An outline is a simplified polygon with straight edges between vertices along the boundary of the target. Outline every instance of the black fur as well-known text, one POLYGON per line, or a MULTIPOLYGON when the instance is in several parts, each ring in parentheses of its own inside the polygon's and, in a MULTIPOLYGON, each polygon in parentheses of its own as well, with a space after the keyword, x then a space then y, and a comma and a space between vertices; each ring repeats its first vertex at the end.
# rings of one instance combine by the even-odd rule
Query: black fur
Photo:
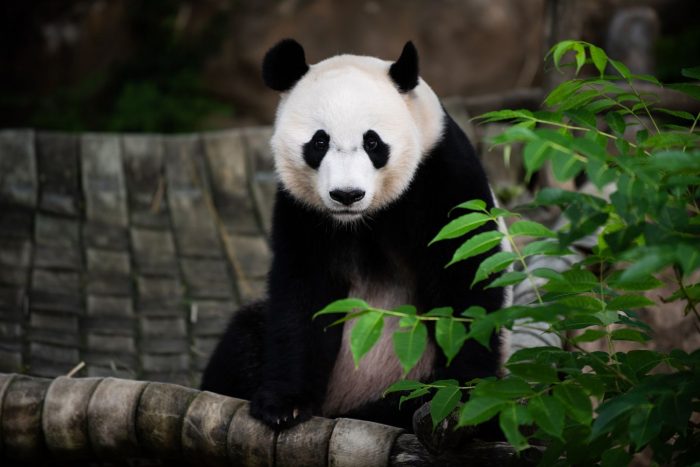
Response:
MULTIPOLYGON (((444 268, 463 239, 443 241, 428 247, 428 243, 449 220, 448 210, 465 200, 480 198, 492 205, 491 193, 484 173, 466 136, 447 114, 444 135, 419 168, 410 186, 402 197, 364 222, 350 226, 340 226, 326 214, 304 206, 283 189, 278 190, 273 219, 272 245, 274 256, 269 278, 269 300, 238 311, 204 373, 202 388, 237 397, 252 398, 251 413, 271 426, 286 427, 319 412, 333 365, 341 342, 342 325, 324 329, 338 316, 324 317, 312 321, 311 316, 330 302, 348 296, 351 272, 378 281, 399 280, 407 267, 416 278, 415 304, 422 313, 435 307, 452 306, 457 313, 475 304, 494 311, 504 302, 502 289, 469 288, 481 256, 444 268)), ((475 378, 496 375, 499 363, 499 338, 494 336, 490 351, 470 339, 449 366, 439 350, 432 379, 454 378, 462 382, 475 378)), ((407 403, 399 410, 396 396, 370 403, 345 415, 410 428, 411 415, 419 402, 407 403)), ((348 374, 348 384, 352 384, 352 374, 348 374)), ((451 218, 461 214, 453 211, 451 218)))
POLYGON ((304 50, 300 44, 292 39, 284 39, 270 49, 266 54, 263 60, 262 71, 263 82, 270 88, 277 91, 284 92, 292 88, 300 78, 310 69, 306 62, 304 50))
POLYGON ((363 134, 363 148, 370 158, 375 168, 379 169, 383 167, 387 164, 390 152, 390 148, 374 130, 369 130, 363 134))
POLYGON ((398 60, 390 66, 389 75, 402 93, 408 92, 415 88, 418 84, 419 74, 418 56, 416 48, 411 41, 406 43, 398 60))
POLYGON ((311 140, 303 145, 302 152, 305 161, 312 169, 318 169, 329 147, 330 137, 324 130, 317 130, 314 134, 311 140))

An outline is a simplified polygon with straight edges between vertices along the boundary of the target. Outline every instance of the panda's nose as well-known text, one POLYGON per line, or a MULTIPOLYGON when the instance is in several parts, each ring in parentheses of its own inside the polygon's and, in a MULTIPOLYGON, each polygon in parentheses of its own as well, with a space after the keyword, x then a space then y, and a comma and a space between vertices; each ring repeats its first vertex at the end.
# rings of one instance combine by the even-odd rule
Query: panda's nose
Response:
POLYGON ((365 195, 365 191, 357 189, 336 189, 329 192, 330 196, 333 200, 342 204, 348 206, 363 199, 365 195))

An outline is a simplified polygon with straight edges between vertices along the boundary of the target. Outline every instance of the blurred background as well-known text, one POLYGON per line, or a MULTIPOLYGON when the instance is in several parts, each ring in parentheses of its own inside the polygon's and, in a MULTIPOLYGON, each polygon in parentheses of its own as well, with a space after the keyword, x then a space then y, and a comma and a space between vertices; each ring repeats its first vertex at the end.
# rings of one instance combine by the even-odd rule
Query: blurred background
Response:
POLYGON ((656 73, 662 80, 678 79, 681 66, 696 65, 700 56, 700 2, 693 0, 340 0, 4 0, 0 9, 0 127, 25 127, 70 131, 179 132, 271 123, 277 96, 264 88, 258 72, 263 53, 280 38, 294 37, 305 46, 310 64, 340 52, 373 55, 388 59, 397 57, 406 39, 415 41, 422 58, 422 75, 440 96, 468 97, 543 86, 543 54, 556 39, 580 38, 605 47, 613 58, 623 59, 639 71, 656 73))

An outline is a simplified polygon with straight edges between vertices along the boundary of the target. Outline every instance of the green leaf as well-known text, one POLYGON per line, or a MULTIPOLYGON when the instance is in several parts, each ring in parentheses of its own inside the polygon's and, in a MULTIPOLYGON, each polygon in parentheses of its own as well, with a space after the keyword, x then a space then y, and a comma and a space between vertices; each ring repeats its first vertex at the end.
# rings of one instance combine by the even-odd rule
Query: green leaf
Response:
POLYGON ((583 292, 589 291, 600 287, 598 278, 590 271, 586 269, 571 269, 562 273, 562 277, 570 284, 574 287, 576 291, 583 292))
POLYGON ((486 311, 483 307, 477 306, 470 306, 470 307, 462 312, 461 315, 462 316, 470 318, 482 318, 486 316, 486 311))
POLYGON ((604 161, 607 157, 606 142, 601 142, 586 138, 579 138, 574 140, 572 147, 573 150, 586 156, 604 161))
POLYGON ((635 446, 636 451, 640 450, 661 431, 662 425, 659 415, 655 407, 651 404, 643 404, 635 409, 630 418, 629 425, 629 438, 635 446))
POLYGON ((594 311, 600 311, 604 309, 604 303, 597 298, 585 295, 575 295, 573 296, 564 297, 559 299, 559 303, 563 304, 572 309, 589 312, 594 311))
POLYGON ((435 331, 435 335, 437 343, 441 347, 447 358, 447 364, 448 366, 461 348, 466 338, 467 333, 463 324, 450 318, 442 318, 437 321, 435 331))
POLYGON ((557 105, 570 96, 584 85, 586 83, 581 80, 567 80, 555 87, 549 94, 544 101, 545 105, 551 107, 557 105))
POLYGON ((665 360, 664 356, 658 352, 645 350, 634 350, 627 352, 626 357, 625 364, 631 368, 637 376, 641 376, 645 375, 656 367, 665 360))
POLYGON ((514 222, 508 229, 512 237, 519 236, 542 237, 556 238, 556 234, 542 224, 533 221, 525 220, 514 222))
POLYGON ((629 69, 621 62, 615 60, 609 59, 609 63, 616 69, 621 76, 627 79, 631 78, 631 73, 629 69))
POLYGON ((492 318, 488 316, 479 319, 475 319, 471 324, 467 335, 467 339, 474 339, 487 349, 490 349, 490 338, 496 326, 496 325, 492 318))
POLYGON ((523 159, 528 178, 542 166, 547 159, 550 152, 550 142, 538 139, 527 142, 525 146, 523 154, 523 159))
POLYGON ((394 308, 392 311, 406 315, 411 316, 413 316, 417 314, 417 310, 415 306, 411 305, 401 305, 399 306, 394 308))
POLYGON ((492 274, 499 272, 510 266, 517 257, 513 252, 505 251, 501 251, 493 255, 482 261, 476 273, 473 281, 471 285, 472 287, 477 283, 486 279, 492 274))
POLYGON ((576 158, 574 154, 570 153, 566 153, 558 150, 553 152, 553 157, 551 157, 552 169, 555 179, 560 182, 566 181, 576 176, 584 167, 584 162, 576 158))
POLYGON ((566 40, 555 44, 548 54, 552 54, 553 58, 553 62, 556 69, 560 71, 560 62, 563 55, 569 50, 570 50, 574 43, 575 42, 570 40, 566 40))
POLYGON ((540 241, 535 241, 528 244, 521 250, 522 255, 526 257, 539 254, 544 255, 563 255, 570 254, 570 250, 561 247, 557 241, 542 240, 540 241))
POLYGON ((421 321, 416 320, 411 328, 407 331, 395 331, 392 337, 394 350, 402 366, 403 373, 406 374, 417 364, 423 354, 427 344, 427 327, 421 321))
POLYGON ((661 286, 662 282, 650 275, 640 277, 630 280, 622 281, 621 278, 623 271, 617 271, 608 278, 608 283, 611 287, 619 290, 634 291, 643 291, 657 288, 661 286))
POLYGON ((570 98, 565 101, 559 106, 560 110, 566 110, 584 107, 590 102, 595 99, 599 96, 599 91, 595 90, 585 90, 579 92, 570 98))
POLYGON ((525 449, 529 446, 525 437, 519 432, 519 416, 516 404, 514 403, 510 403, 501 410, 499 417, 499 425, 508 442, 517 450, 520 451, 525 449))
POLYGON ((449 386, 438 389, 430 403, 430 412, 433 425, 433 429, 452 412, 459 403, 461 398, 461 391, 458 386, 449 386))
POLYGON ((357 309, 362 310, 370 308, 369 304, 363 300, 354 298, 347 298, 345 299, 337 300, 331 303, 324 308, 313 315, 314 320, 318 316, 327 314, 346 313, 357 309))
POLYGON ((401 406, 404 402, 421 397, 428 394, 430 391, 429 387, 425 386, 414 390, 407 395, 400 397, 399 404, 399 409, 401 406))
POLYGON ((584 47, 581 43, 573 43, 573 49, 576 53, 575 58, 577 66, 576 69, 576 74, 578 74, 585 63, 586 59, 586 55, 584 47))
POLYGON ((616 171, 609 168, 608 164, 603 160, 593 158, 589 158, 586 165, 586 172, 589 178, 600 191, 607 185, 611 183, 616 179, 617 175, 616 171))
POLYGON ((372 347, 378 340, 381 335, 384 321, 382 313, 371 311, 356 320, 351 332, 350 343, 356 369, 361 359, 372 347))
POLYGON ((344 316, 334 321, 326 327, 332 327, 358 318, 370 312, 372 310, 365 310, 357 312, 349 312, 344 316))
POLYGON ((581 329, 593 326, 599 326, 603 324, 601 320, 596 317, 589 314, 582 314, 578 315, 573 315, 567 316, 567 319, 558 322, 554 324, 554 328, 558 330, 570 330, 581 329))
POLYGON ((588 329, 580 335, 571 338, 571 342, 577 343, 592 342, 600 339, 606 336, 607 332, 603 330, 588 329))
POLYGON ((504 234, 497 230, 493 230, 475 235, 460 246, 455 252, 451 261, 447 265, 446 267, 490 250, 498 245, 504 234))
POLYGON ((674 172, 687 172, 696 173, 700 168, 700 152, 696 151, 690 152, 686 152, 679 150, 669 150, 665 151, 660 151, 654 154, 654 156, 650 161, 652 166, 665 171, 674 172))
POLYGON ((653 112, 659 112, 663 113, 679 118, 687 120, 691 122, 695 120, 695 117, 691 114, 689 112, 677 110, 672 110, 663 108, 655 107, 653 112))
POLYGON ((681 72, 684 77, 700 80, 700 66, 695 66, 697 67, 686 68, 682 69, 681 72))
POLYGON ((509 375, 502 379, 485 381, 478 384, 472 391, 472 395, 482 397, 486 396, 504 399, 516 399, 533 394, 533 390, 525 380, 515 375, 509 375))
POLYGON ((403 379, 396 382, 391 385, 384 391, 384 395, 395 392, 407 391, 411 391, 425 387, 423 383, 416 381, 403 379))
POLYGON ((520 215, 499 207, 493 207, 490 211, 491 216, 494 217, 519 217, 520 215))
POLYGON ((443 227, 437 235, 431 241, 429 245, 441 240, 456 238, 462 236, 471 231, 474 230, 488 222, 491 218, 487 214, 473 212, 459 217, 453 220, 443 227))
POLYGON ((551 365, 536 363, 515 363, 507 365, 508 370, 513 374, 520 377, 529 382, 544 383, 554 383, 558 382, 556 371, 551 365))
POLYGON ((647 298, 641 295, 623 295, 614 298, 607 303, 607 308, 613 310, 625 310, 655 305, 655 303, 647 298))
POLYGON ((626 269, 624 270, 619 279, 619 284, 630 283, 643 279, 651 274, 659 271, 673 262, 674 258, 673 252, 664 250, 647 248, 645 251, 645 255, 640 259, 636 261, 626 269))
POLYGON ((695 99, 700 100, 700 86, 688 83, 679 83, 677 84, 667 84, 666 87, 676 90, 685 94, 695 99))
POLYGON ((611 336, 610 334, 612 340, 631 341, 643 343, 651 339, 650 337, 643 333, 637 330, 629 329, 617 329, 612 331, 611 336))
POLYGON ((613 430, 621 417, 636 409, 640 405, 646 402, 643 396, 637 393, 626 393, 626 394, 608 399, 597 409, 598 416, 593 423, 590 438, 595 439, 601 435, 613 430))
POLYGON ((612 130, 618 134, 624 134, 626 127, 626 122, 622 117, 619 112, 608 112, 605 116, 606 121, 612 130))
POLYGON ((588 45, 590 55, 593 63, 596 68, 599 72, 602 78, 604 74, 608 59, 607 55, 602 49, 591 44, 588 45))
POLYGON ((537 426, 550 435, 563 441, 563 435, 565 412, 564 405, 556 398, 549 396, 542 395, 531 398, 528 404, 528 409, 537 426))
POLYGON ((586 109, 582 108, 567 110, 564 114, 572 121, 586 128, 593 130, 597 130, 596 121, 596 117, 594 113, 586 109))
POLYGON ((511 285, 516 284, 521 282, 527 278, 527 274, 523 272, 519 271, 511 271, 505 273, 493 281, 488 285, 485 288, 505 287, 511 285))
POLYGON ((623 447, 618 447, 613 449, 609 449, 602 453, 601 460, 601 467, 614 467, 627 466, 631 464, 632 457, 623 447))
POLYGON ((658 406, 661 412, 664 416, 664 422, 677 431, 682 433, 687 429, 690 416, 691 418, 692 408, 690 398, 676 394, 665 394, 661 396, 658 406))
POLYGON ((600 320, 604 326, 607 326, 616 323, 620 321, 620 313, 615 310, 604 310, 606 311, 601 311, 594 314, 594 316, 600 320))
POLYGON ((592 406, 590 398, 582 389, 575 385, 571 384, 561 384, 556 386, 553 391, 554 396, 564 405, 567 410, 568 415, 574 420, 585 425, 590 425, 592 418, 592 406))
POLYGON ((436 308, 433 308, 423 316, 440 317, 451 317, 453 314, 453 309, 450 307, 440 307, 436 308))
POLYGON ((519 119, 523 119, 532 118, 532 112, 528 110, 522 109, 518 110, 506 109, 501 110, 493 111, 482 114, 478 118, 487 122, 491 122, 505 120, 519 119))
POLYGON ((607 110, 617 105, 617 104, 613 99, 607 98, 601 98, 588 103, 584 108, 586 110, 595 114, 599 113, 605 110, 607 110))
POLYGON ((460 411, 458 426, 470 426, 480 424, 488 420, 498 413, 498 412, 507 402, 502 399, 486 396, 475 397, 473 395, 463 406, 460 411))
POLYGON ((470 200, 462 203, 454 207, 450 212, 455 209, 465 209, 475 211, 485 211, 486 207, 486 203, 482 200, 478 199, 473 199, 475 200, 470 200))
POLYGON ((695 271, 700 265, 700 246, 692 246, 685 243, 681 243, 676 246, 676 257, 678 262, 681 266, 686 277, 695 271))

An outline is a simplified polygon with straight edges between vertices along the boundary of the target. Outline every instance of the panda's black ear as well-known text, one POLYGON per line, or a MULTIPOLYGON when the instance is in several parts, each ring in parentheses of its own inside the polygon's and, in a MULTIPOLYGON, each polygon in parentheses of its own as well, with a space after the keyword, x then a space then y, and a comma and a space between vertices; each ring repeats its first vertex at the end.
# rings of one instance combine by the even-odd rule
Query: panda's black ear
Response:
POLYGON ((418 85, 419 76, 418 55, 416 48, 412 42, 408 41, 405 45, 400 56, 397 61, 392 64, 389 70, 389 75, 398 87, 400 92, 405 93, 410 91, 418 85))
POLYGON ((305 57, 304 49, 298 42, 292 39, 284 39, 271 48, 266 54, 263 60, 262 69, 262 75, 264 83, 271 89, 282 92, 287 91, 292 88, 297 81, 309 70, 305 57))

